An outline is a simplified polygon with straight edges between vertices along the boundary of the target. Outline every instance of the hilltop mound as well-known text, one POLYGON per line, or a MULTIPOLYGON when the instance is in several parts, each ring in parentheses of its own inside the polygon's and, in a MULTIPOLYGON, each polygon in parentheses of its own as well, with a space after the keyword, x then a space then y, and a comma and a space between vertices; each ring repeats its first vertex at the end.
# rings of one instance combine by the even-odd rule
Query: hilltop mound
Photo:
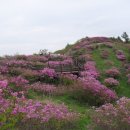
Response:
POLYGON ((86 48, 91 45, 95 43, 101 43, 108 42, 112 42, 112 39, 111 38, 103 37, 96 37, 88 38, 90 37, 87 37, 83 38, 79 40, 75 43, 71 45, 69 43, 64 49, 56 51, 56 53, 64 54, 62 53, 66 54, 68 51, 73 50, 79 49, 86 48))
POLYGON ((93 37, 91 38, 88 37, 78 40, 75 44, 71 45, 67 45, 67 47, 63 49, 56 52, 57 53, 68 55, 73 57, 73 59, 75 58, 79 59, 80 62, 92 61, 94 61, 95 62, 97 67, 101 74, 100 80, 104 83, 104 79, 108 77, 105 74, 106 71, 111 68, 115 67, 119 69, 121 73, 120 78, 118 79, 120 82, 119 89, 117 90, 119 94, 119 95, 123 96, 124 95, 130 97, 130 92, 127 75, 129 74, 129 67, 127 66, 130 66, 130 44, 127 44, 120 40, 121 39, 102 37, 93 37))

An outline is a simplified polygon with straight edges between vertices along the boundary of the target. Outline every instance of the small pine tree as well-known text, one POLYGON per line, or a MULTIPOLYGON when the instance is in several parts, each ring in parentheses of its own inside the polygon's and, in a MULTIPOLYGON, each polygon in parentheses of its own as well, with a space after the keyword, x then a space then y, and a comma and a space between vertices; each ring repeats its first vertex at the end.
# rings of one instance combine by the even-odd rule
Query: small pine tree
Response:
POLYGON ((121 38, 120 37, 119 35, 117 38, 117 39, 119 42, 123 42, 121 38))
POLYGON ((125 43, 128 43, 130 39, 129 38, 128 34, 125 32, 124 32, 121 37, 125 40, 125 43))

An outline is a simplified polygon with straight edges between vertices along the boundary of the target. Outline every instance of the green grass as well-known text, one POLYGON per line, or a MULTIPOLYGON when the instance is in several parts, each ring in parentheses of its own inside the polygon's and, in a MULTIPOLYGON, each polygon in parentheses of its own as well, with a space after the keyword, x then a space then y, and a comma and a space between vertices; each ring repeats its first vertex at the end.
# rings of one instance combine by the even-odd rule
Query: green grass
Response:
POLYGON ((128 49, 125 45, 121 44, 114 44, 114 48, 108 48, 104 47, 104 46, 100 48, 93 51, 92 54, 93 58, 96 63, 97 67, 101 74, 101 79, 100 79, 103 84, 104 79, 106 78, 105 74, 105 70, 106 70, 112 67, 113 66, 119 68, 119 69, 121 73, 121 75, 118 79, 120 83, 121 84, 117 87, 119 87, 116 92, 117 92, 118 96, 121 97, 123 96, 130 97, 130 88, 128 84, 127 83, 127 79, 126 74, 125 74, 122 66, 122 62, 117 59, 116 57, 116 53, 113 51, 114 49, 119 50, 123 50, 127 58, 129 55, 128 49), (109 59, 105 59, 101 58, 100 53, 101 55, 102 50, 104 50, 104 49, 108 51, 109 51, 110 54, 108 58, 109 59), (108 61, 112 61, 113 63, 113 65, 107 65, 106 62, 108 61))

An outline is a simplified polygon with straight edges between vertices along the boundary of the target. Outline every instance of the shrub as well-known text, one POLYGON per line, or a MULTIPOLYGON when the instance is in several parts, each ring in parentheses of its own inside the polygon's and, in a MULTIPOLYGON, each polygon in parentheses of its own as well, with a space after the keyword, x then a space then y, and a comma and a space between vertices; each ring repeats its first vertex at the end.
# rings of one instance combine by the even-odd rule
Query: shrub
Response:
POLYGON ((40 126, 43 129, 49 129, 53 128, 55 130, 61 130, 63 126, 68 125, 66 124, 72 123, 78 119, 78 113, 72 112, 63 104, 60 105, 51 103, 50 102, 46 103, 43 103, 36 101, 29 100, 24 97, 24 93, 22 92, 12 92, 10 88, 8 87, 8 83, 5 79, 5 81, 0 81, 0 128, 1 130, 14 129, 17 127, 19 129, 27 129, 28 127, 28 126, 32 128, 34 127, 39 129, 40 126))
POLYGON ((126 60, 126 56, 125 56, 123 51, 122 50, 118 50, 116 53, 117 60, 118 59, 122 61, 126 60))
POLYGON ((7 87, 8 83, 8 81, 7 80, 4 80, 0 81, 0 88, 3 89, 7 87))
POLYGON ((106 69, 106 74, 107 76, 116 78, 117 77, 120 75, 120 71, 115 67, 112 68, 107 70, 106 69))
POLYGON ((112 78, 108 78, 104 80, 106 86, 110 87, 114 87, 119 85, 119 81, 115 80, 117 79, 112 78))
POLYGON ((104 104, 106 102, 111 102, 115 100, 116 100, 117 97, 115 92, 111 90, 105 86, 100 83, 99 81, 92 77, 84 77, 86 78, 81 78, 80 80, 82 84, 83 89, 85 94, 85 98, 86 98, 88 102, 93 103, 93 105, 97 105, 104 104))
POLYGON ((130 128, 130 99, 125 97, 123 97, 117 101, 115 105, 108 103, 110 104, 106 104, 98 108, 94 111, 93 110, 91 114, 92 120, 93 123, 88 127, 95 130, 129 130, 130 128))
POLYGON ((81 72, 81 75, 82 77, 91 76, 95 78, 98 78, 99 77, 99 73, 96 68, 95 66, 96 66, 95 62, 91 61, 88 61, 84 66, 85 71, 81 72))
POLYGON ((7 74, 9 70, 7 66, 0 66, 0 74, 7 74))
POLYGON ((25 79, 21 76, 16 76, 18 77, 14 77, 10 79, 10 84, 11 82, 10 86, 13 91, 27 91, 28 90, 27 86, 29 82, 29 81, 25 79))
POLYGON ((24 86, 30 82, 22 77, 23 76, 17 76, 19 77, 14 77, 11 79, 11 83, 14 83, 17 87, 20 86, 24 86))
POLYGON ((43 68, 45 69, 41 70, 40 74, 43 76, 47 76, 51 78, 52 78, 56 77, 56 73, 54 69, 47 68, 43 68))

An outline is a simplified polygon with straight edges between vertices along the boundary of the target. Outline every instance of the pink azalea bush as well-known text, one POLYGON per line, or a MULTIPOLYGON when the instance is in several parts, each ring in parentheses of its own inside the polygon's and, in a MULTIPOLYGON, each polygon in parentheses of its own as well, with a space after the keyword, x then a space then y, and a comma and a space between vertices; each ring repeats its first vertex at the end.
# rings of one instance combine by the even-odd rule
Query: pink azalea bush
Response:
POLYGON ((58 67, 62 65, 66 66, 67 65, 72 65, 73 63, 73 62, 72 58, 68 58, 63 60, 57 61, 48 61, 47 65, 50 67, 55 68, 53 67, 58 67))
POLYGON ((3 80, 1 81, 0 82, 0 88, 2 89, 7 88, 8 82, 7 80, 3 80))
POLYGON ((51 67, 55 68, 53 67, 58 67, 62 64, 61 63, 60 61, 49 61, 47 64, 51 67))
POLYGON ((11 87, 13 91, 18 91, 16 92, 21 91, 28 92, 28 87, 27 87, 29 83, 30 82, 21 76, 16 76, 18 77, 13 77, 9 79, 9 83, 11 83, 11 87))
POLYGON ((93 100, 91 101, 91 98, 94 98, 95 102, 97 100, 96 104, 99 104, 97 103, 101 104, 107 102, 111 102, 115 100, 116 100, 117 96, 116 93, 100 83, 98 80, 92 77, 84 77, 86 78, 81 78, 80 80, 82 84, 82 86, 86 94, 86 98, 88 98, 89 100, 89 97, 91 102, 93 102, 93 100))
POLYGON ((96 68, 95 66, 96 66, 95 62, 91 61, 88 61, 84 66, 85 71, 81 72, 81 76, 84 77, 88 76, 92 77, 97 78, 99 77, 99 73, 96 68))
POLYGON ((126 60, 126 57, 123 51, 122 50, 118 50, 116 53, 117 60, 118 59, 122 61, 126 60))
POLYGON ((0 66, 0 74, 7 74, 8 72, 9 71, 7 66, 0 66))
POLYGON ((67 123, 75 121, 77 117, 77 113, 71 112, 69 110, 64 104, 59 105, 48 102, 49 103, 43 103, 36 101, 26 99, 23 92, 11 92, 13 91, 9 88, 8 83, 5 79, 4 81, 0 81, 0 127, 2 130, 6 128, 9 129, 13 129, 16 127, 24 129, 26 128, 26 125, 30 125, 32 127, 37 126, 37 128, 41 126, 45 129, 46 125, 49 129, 50 128, 50 124, 55 128, 53 129, 57 129, 57 128, 60 123, 59 130, 64 125, 67 123), (6 119, 6 120, 3 119, 7 118, 6 119), (53 124, 50 123, 53 122, 53 124), (8 121, 8 125, 7 123, 8 121))
POLYGON ((17 87, 20 86, 24 86, 28 84, 29 82, 29 81, 25 79, 21 76, 17 76, 19 77, 13 77, 10 82, 15 84, 17 87))
POLYGON ((83 91, 82 93, 84 93, 84 97, 86 96, 87 101, 94 104, 95 105, 104 104, 106 102, 111 102, 115 100, 116 100, 117 96, 116 93, 105 86, 101 84, 102 83, 98 80, 97 79, 99 76, 99 74, 95 66, 95 62, 89 61, 91 62, 87 62, 84 67, 85 68, 85 72, 81 72, 81 76, 83 76, 78 80, 81 82, 83 91))
POLYGON ((23 103, 21 102, 23 104, 16 104, 16 105, 12 112, 14 114, 21 113, 25 114, 24 120, 22 121, 34 119, 42 123, 46 123, 53 119, 54 120, 56 120, 60 122, 60 121, 64 120, 68 121, 72 118, 73 118, 75 114, 73 112, 71 113, 66 106, 62 104, 63 105, 58 105, 51 103, 46 103, 48 104, 44 103, 37 102, 30 100, 26 101, 23 101, 23 103))
POLYGON ((129 130, 130 128, 130 99, 125 97, 120 98, 118 101, 117 101, 115 105, 109 103, 101 106, 102 107, 96 108, 95 112, 93 111, 92 111, 91 115, 92 113, 92 122, 93 122, 90 126, 90 130, 92 129, 109 130, 129 130))
POLYGON ((113 78, 106 78, 104 81, 105 85, 109 87, 114 87, 119 85, 119 81, 113 78))
POLYGON ((47 68, 43 68, 45 69, 41 70, 40 74, 43 76, 47 76, 51 78, 52 78, 56 77, 56 73, 54 69, 47 68))
POLYGON ((66 59, 62 61, 62 65, 72 65, 73 64, 73 60, 71 58, 67 58, 69 59, 66 59))
POLYGON ((120 73, 121 72, 117 69, 119 68, 114 67, 113 68, 106 70, 106 75, 110 77, 116 77, 114 78, 119 77, 120 73))
POLYGON ((18 60, 12 59, 14 60, 10 60, 5 64, 10 67, 12 66, 15 67, 23 67, 27 66, 27 61, 22 60, 18 60))

